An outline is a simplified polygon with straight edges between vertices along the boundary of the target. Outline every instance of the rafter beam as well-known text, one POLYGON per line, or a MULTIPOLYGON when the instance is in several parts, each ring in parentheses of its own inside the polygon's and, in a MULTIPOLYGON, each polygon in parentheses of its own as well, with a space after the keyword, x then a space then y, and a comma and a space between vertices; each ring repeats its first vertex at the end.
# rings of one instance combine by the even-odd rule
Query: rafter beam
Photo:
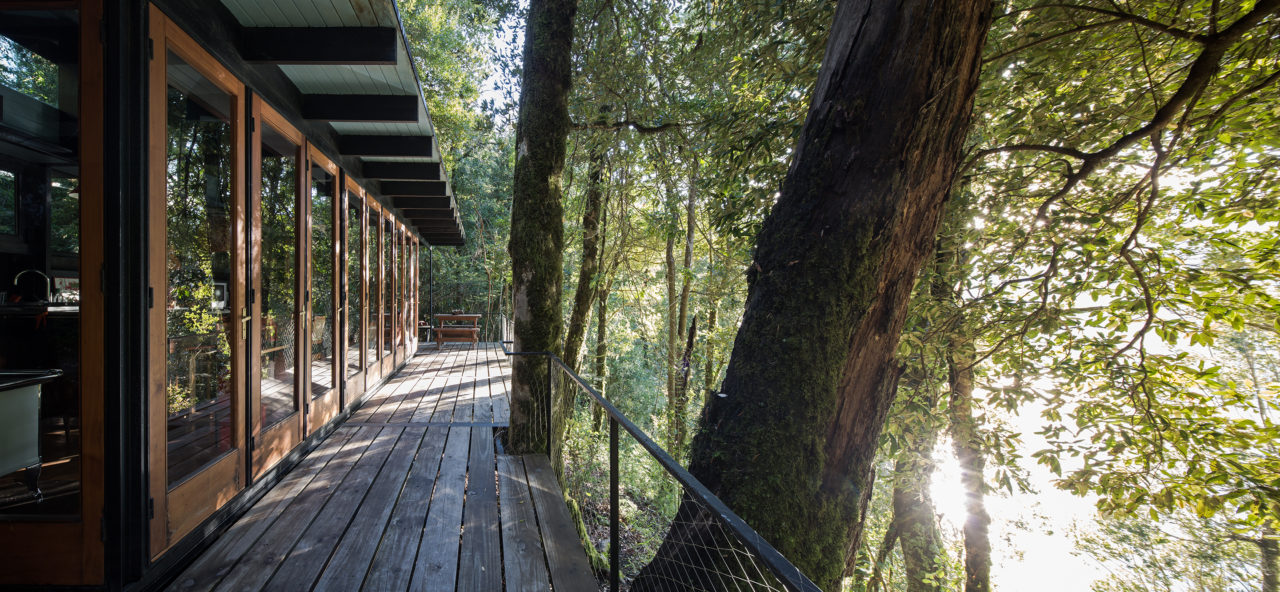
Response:
POLYGON ((396 28, 380 27, 250 27, 242 30, 240 54, 246 61, 263 63, 321 65, 395 65, 397 61, 397 45, 400 41, 396 28))
POLYGON ((423 197, 448 197, 448 184, 444 181, 381 181, 380 188, 382 195, 396 197, 406 197, 410 196, 423 197))
POLYGON ((398 196, 392 197, 392 205, 403 210, 449 210, 454 209, 455 204, 450 196, 442 195, 440 196, 430 196, 406 197, 398 196))
POLYGON ((339 153, 344 156, 376 156, 399 157, 416 157, 429 158, 433 157, 432 142, 431 136, 408 136, 348 135, 339 137, 339 153))
POLYGON ((391 162, 365 161, 362 165, 362 171, 365 178, 385 180, 408 181, 441 181, 441 163, 423 162, 391 162))
POLYGON ((302 105, 302 114, 305 119, 331 121, 380 122, 418 122, 420 99, 415 95, 361 95, 339 94, 312 94, 303 96, 302 105))

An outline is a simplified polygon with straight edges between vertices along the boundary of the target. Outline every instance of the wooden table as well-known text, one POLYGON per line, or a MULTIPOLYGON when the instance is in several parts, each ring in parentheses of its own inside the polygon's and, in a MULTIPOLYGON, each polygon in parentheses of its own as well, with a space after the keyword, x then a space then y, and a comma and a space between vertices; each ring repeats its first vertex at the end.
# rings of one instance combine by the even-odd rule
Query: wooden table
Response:
POLYGON ((479 322, 483 315, 466 313, 460 314, 435 314, 439 326, 432 329, 438 350, 443 342, 458 342, 474 344, 478 344, 479 322))

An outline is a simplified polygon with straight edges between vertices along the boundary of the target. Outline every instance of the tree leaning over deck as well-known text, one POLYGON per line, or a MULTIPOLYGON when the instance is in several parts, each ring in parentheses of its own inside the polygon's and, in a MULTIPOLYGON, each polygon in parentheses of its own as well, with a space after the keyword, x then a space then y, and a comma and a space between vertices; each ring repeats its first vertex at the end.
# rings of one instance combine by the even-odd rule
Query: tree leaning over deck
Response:
MULTIPOLYGON (((755 260, 748 272, 748 299, 721 392, 711 400, 691 449, 690 471, 824 589, 837 590, 847 553, 861 536, 864 511, 871 491, 873 454, 900 374, 894 355, 916 273, 930 252, 968 130, 984 39, 992 17, 990 0, 904 0, 897 2, 839 1, 817 86, 781 195, 758 235, 755 260)), ((641 572, 632 590, 716 589, 711 571, 736 572, 708 546, 726 546, 713 522, 686 498, 656 558, 641 572)))
MULTIPOLYGON (((559 354, 562 329, 561 306, 563 239, 561 184, 569 122, 567 103, 571 82, 571 54, 576 0, 531 0, 529 7, 523 59, 523 76, 516 134, 517 150, 513 190, 511 237, 508 249, 513 267, 514 343, 515 351, 545 351, 559 354)), ((547 384, 545 359, 532 357, 516 357, 513 361, 510 444, 515 452, 536 452, 546 450, 547 401, 535 392, 532 385, 547 384)))

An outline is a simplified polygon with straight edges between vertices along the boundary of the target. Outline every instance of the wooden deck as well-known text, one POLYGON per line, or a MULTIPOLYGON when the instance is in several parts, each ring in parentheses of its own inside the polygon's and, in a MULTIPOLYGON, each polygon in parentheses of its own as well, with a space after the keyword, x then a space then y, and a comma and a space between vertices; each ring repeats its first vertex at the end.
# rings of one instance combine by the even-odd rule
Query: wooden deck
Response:
POLYGON ((432 344, 420 353, 242 517, 170 585, 169 590, 338 590, 584 591, 597 589, 548 461, 543 455, 509 456, 496 453, 495 430, 507 426, 510 365, 496 345, 450 346, 437 352, 432 344))

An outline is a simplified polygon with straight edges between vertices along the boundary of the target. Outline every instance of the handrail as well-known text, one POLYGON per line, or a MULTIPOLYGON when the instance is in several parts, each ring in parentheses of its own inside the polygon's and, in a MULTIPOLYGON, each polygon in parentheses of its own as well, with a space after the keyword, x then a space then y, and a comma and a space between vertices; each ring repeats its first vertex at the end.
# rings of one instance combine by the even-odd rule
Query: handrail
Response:
POLYGON ((747 548, 751 552, 757 556, 780 582, 790 590, 801 592, 821 592, 820 588, 815 584, 712 492, 686 469, 678 464, 666 451, 552 352, 512 352, 506 346, 514 341, 501 341, 500 346, 506 356, 546 356, 596 401, 611 419, 624 429, 690 494, 717 514, 722 521, 747 548))

